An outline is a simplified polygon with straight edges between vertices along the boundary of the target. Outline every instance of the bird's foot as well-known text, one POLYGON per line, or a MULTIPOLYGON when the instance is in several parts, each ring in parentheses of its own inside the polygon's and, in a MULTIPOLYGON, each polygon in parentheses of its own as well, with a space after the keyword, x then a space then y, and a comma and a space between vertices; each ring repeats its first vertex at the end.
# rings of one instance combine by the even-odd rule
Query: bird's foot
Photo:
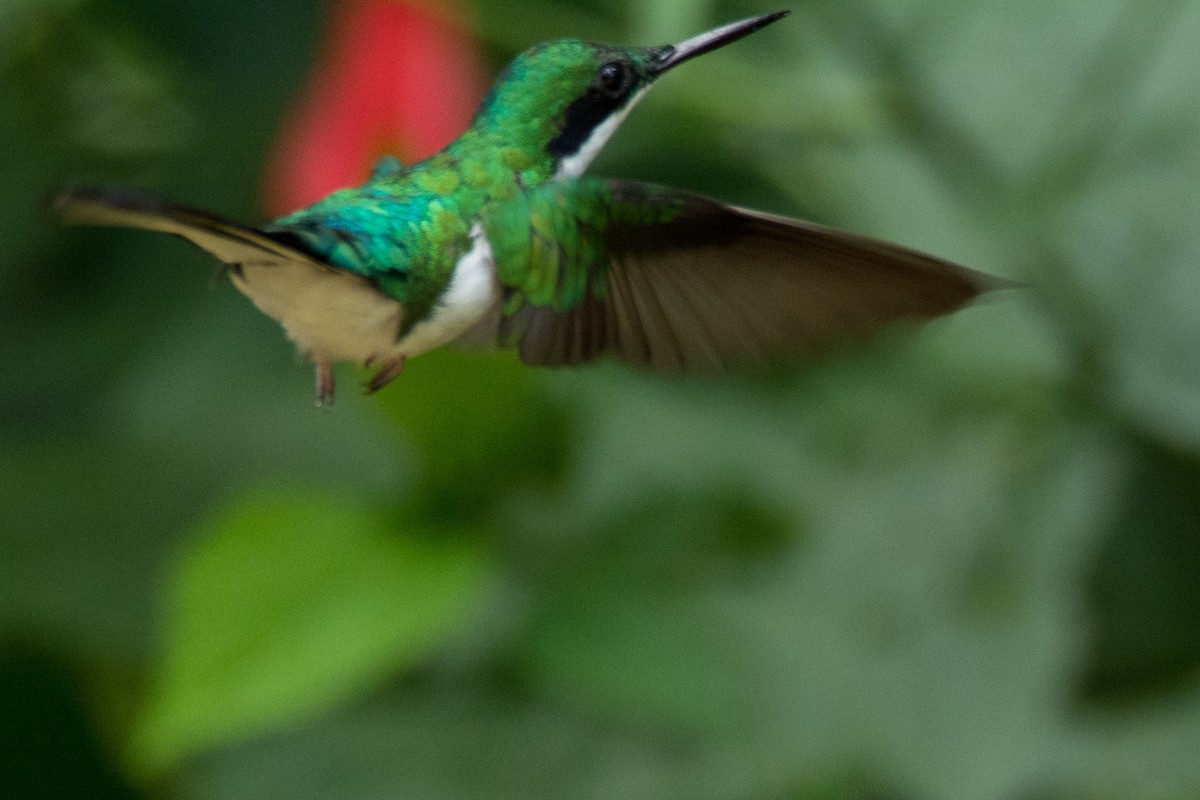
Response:
POLYGON ((383 388, 400 375, 403 370, 406 360, 404 356, 399 356, 386 362, 382 366, 365 386, 366 393, 372 394, 383 388))
POLYGON ((324 360, 314 361, 315 367, 316 407, 331 407, 334 400, 335 382, 332 364, 324 360))

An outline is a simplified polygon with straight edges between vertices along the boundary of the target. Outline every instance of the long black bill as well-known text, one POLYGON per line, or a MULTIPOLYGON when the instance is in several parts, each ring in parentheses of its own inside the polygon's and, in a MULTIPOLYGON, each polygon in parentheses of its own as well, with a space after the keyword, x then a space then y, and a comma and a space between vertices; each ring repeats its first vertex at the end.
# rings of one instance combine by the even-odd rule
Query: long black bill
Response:
POLYGON ((690 38, 680 43, 661 48, 656 60, 658 73, 664 72, 692 58, 724 46, 742 38, 788 15, 791 12, 786 10, 742 20, 728 24, 690 38))

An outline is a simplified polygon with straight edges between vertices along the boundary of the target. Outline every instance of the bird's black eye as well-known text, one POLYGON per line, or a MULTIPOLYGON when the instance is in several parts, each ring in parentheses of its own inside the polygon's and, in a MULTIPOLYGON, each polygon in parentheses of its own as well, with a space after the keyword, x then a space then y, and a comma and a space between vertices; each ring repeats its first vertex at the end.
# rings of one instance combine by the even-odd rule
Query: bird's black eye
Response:
POLYGON ((620 97, 628 88, 630 80, 630 73, 628 67, 622 62, 615 61, 604 64, 598 71, 595 83, 597 90, 608 97, 620 97))

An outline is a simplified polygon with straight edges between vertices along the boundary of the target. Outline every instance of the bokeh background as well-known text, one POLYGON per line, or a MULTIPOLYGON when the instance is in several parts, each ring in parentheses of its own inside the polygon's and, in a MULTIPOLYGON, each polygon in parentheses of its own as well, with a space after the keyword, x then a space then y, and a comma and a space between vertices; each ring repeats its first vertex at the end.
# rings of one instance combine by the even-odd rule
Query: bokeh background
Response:
POLYGON ((814 0, 769 4, 709 0, 412 2, 283 0, 0 0, 0 796, 16 798, 369 799, 380 798, 684 798, 704 800, 1188 800, 1200 796, 1200 2, 1192 0, 814 0), (313 410, 311 377, 277 328, 218 276, 211 260, 166 236, 58 227, 43 199, 68 182, 129 183, 252 222, 358 178, 385 151, 411 161, 451 139, 506 59, 535 41, 564 36, 654 45, 788 4, 791 18, 671 74, 629 119, 592 171, 662 182, 895 240, 1028 284, 917 332, 903 331, 790 372, 710 381, 654 379, 610 364, 559 372, 524 369, 511 355, 429 354, 377 397, 357 393, 362 372, 343 366, 336 407, 313 410))

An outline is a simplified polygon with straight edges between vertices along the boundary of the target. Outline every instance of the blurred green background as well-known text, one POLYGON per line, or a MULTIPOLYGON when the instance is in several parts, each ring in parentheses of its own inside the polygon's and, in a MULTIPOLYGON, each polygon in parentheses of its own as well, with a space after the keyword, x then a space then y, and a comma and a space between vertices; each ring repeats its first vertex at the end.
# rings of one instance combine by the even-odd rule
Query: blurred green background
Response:
MULTIPOLYGON (((699 798, 703 800, 1185 800, 1200 796, 1200 1, 1173 0, 805 0, 787 21, 671 74, 627 122, 592 172, 652 180, 896 240, 1029 285, 913 333, 901 332, 790 373, 713 381, 653 379, 610 364, 561 372, 526 370, 509 355, 429 354, 374 398, 353 391, 362 374, 345 366, 335 409, 314 411, 310 376, 278 329, 215 274, 211 260, 166 237, 58 227, 41 200, 74 180, 136 184, 240 219, 257 219, 264 158, 319 49, 329 8, 304 1, 0 0, 0 795, 16 798, 699 798)), ((654 45, 781 5, 703 0, 476 1, 471 11, 490 71, 534 41, 564 36, 654 45)))

